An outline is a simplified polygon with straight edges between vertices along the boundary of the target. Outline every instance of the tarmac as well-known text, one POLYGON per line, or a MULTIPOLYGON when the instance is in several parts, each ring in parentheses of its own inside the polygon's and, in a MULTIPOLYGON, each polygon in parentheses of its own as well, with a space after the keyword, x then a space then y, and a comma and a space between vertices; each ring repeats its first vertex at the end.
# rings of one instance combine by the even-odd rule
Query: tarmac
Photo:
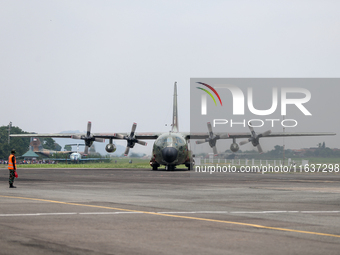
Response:
POLYGON ((147 169, 22 169, 18 168, 19 178, 15 180, 16 189, 8 189, 8 169, 0 169, 0 254, 160 254, 340 254, 340 173, 274 173, 270 174, 250 173, 229 173, 222 176, 196 175, 191 171, 154 171, 147 169))

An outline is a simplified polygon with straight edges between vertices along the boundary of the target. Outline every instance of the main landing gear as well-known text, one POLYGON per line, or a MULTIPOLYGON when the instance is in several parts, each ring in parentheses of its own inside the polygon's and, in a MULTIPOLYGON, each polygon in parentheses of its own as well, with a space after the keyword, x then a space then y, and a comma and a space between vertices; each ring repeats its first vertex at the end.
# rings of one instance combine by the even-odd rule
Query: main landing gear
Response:
POLYGON ((152 170, 158 170, 158 167, 161 166, 157 163, 155 162, 151 164, 150 162, 150 164, 152 168, 152 170))
POLYGON ((185 164, 185 165, 188 169, 189 171, 194 169, 195 161, 193 160, 191 161, 187 161, 185 164))

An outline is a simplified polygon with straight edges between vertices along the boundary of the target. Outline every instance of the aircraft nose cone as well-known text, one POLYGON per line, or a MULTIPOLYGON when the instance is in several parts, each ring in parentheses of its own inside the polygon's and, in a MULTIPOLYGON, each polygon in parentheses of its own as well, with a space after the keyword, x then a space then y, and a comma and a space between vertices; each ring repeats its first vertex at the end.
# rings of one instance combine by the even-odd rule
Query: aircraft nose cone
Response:
POLYGON ((177 149, 176 149, 172 147, 167 147, 163 149, 162 152, 163 159, 168 163, 171 163, 176 160, 178 152, 177 149))

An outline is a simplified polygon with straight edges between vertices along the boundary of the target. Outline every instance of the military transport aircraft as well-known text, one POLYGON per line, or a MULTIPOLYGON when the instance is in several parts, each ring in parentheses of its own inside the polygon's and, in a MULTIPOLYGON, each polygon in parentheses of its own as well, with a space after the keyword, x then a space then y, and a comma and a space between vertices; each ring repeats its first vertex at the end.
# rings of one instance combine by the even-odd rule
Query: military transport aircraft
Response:
MULTIPOLYGON (((76 162, 78 163, 82 161, 105 161, 108 159, 106 158, 89 158, 85 156, 89 156, 88 155, 84 153, 79 151, 79 146, 85 146, 85 144, 67 144, 64 146, 77 146, 77 151, 71 153, 69 158, 71 162, 76 162)), ((92 155, 90 154, 89 154, 90 156, 92 155)))
POLYGON ((70 160, 73 161, 78 161, 82 159, 82 156, 79 151, 79 146, 85 146, 85 144, 67 144, 64 146, 77 146, 77 150, 76 152, 72 152, 70 155, 70 160))
MULTIPOLYGON (((31 150, 38 154, 46 157, 50 157, 52 155, 56 153, 56 150, 54 150, 44 149, 39 138, 37 137, 31 137, 30 146, 30 150, 31 150)), ((58 151, 59 154, 70 154, 73 152, 71 151, 58 151)))
POLYGON ((66 161, 68 160, 62 157, 60 158, 49 158, 53 155, 58 154, 69 155, 69 160, 74 162, 85 161, 102 161, 106 159, 100 158, 83 158, 82 155, 86 156, 88 155, 82 152, 79 152, 79 146, 85 146, 85 144, 67 144, 65 145, 73 146, 77 146, 77 150, 76 152, 72 151, 60 151, 44 149, 42 146, 40 139, 37 137, 31 137, 30 148, 30 150, 44 157, 48 157, 50 161, 51 160, 62 161, 66 161))
POLYGON ((240 145, 250 142, 257 147, 261 154, 262 149, 259 143, 260 137, 277 137, 300 136, 312 136, 335 135, 335 133, 272 133, 268 131, 257 135, 251 126, 250 128, 251 133, 213 133, 211 123, 207 124, 209 133, 199 133, 179 132, 177 98, 177 86, 176 82, 174 86, 173 107, 173 118, 171 131, 164 133, 151 132, 149 133, 135 133, 137 124, 133 123, 132 128, 130 133, 95 133, 91 134, 91 122, 88 122, 86 134, 66 134, 62 133, 56 134, 14 134, 10 137, 45 137, 83 139, 86 147, 84 153, 87 154, 89 147, 95 142, 104 142, 104 139, 110 139, 105 149, 108 153, 112 153, 116 150, 116 146, 112 143, 114 139, 123 139, 127 141, 127 146, 124 154, 127 156, 130 149, 134 147, 136 143, 142 145, 148 144, 144 140, 155 140, 151 157, 150 164, 153 170, 157 170, 160 165, 165 165, 167 170, 174 170, 177 165, 184 164, 189 170, 192 166, 192 159, 190 155, 188 141, 191 139, 202 139, 197 141, 198 144, 205 143, 209 143, 215 154, 217 154, 216 141, 220 139, 234 139, 229 149, 234 152, 239 151, 239 146, 236 142, 236 138, 247 138, 248 140, 240 143, 240 145))

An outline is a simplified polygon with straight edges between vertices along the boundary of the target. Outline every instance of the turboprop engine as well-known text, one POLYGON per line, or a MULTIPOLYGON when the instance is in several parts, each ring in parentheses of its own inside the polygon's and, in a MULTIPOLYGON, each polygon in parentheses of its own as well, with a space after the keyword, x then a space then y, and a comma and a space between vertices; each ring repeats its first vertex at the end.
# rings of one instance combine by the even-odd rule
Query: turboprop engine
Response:
POLYGON ((230 150, 233 152, 237 152, 239 149, 239 145, 235 142, 233 142, 230 147, 230 150))
POLYGON ((116 147, 115 144, 110 143, 106 145, 105 149, 108 153, 112 153, 116 151, 116 147))

